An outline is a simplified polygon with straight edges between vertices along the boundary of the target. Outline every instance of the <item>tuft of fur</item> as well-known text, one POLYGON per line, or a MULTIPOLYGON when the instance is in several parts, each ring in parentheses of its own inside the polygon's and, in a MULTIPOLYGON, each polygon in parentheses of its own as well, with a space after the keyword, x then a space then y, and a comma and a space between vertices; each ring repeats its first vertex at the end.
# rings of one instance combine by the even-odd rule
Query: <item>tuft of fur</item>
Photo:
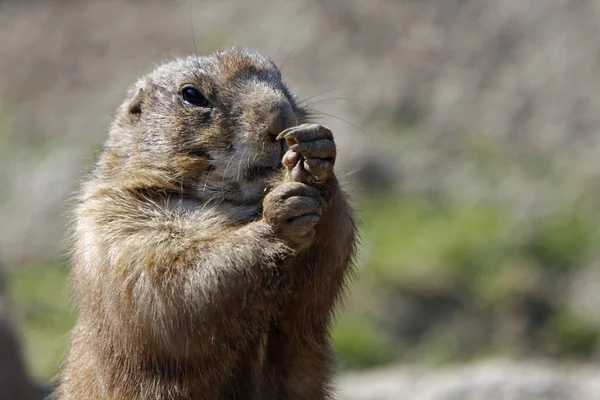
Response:
MULTIPOLYGON (((329 331, 333 311, 341 296, 354 254, 355 228, 350 207, 332 172, 319 175, 315 164, 291 155, 288 140, 275 140, 278 133, 306 121, 307 113, 297 106, 272 60, 246 50, 229 50, 205 57, 188 57, 163 64, 137 82, 119 109, 96 169, 82 188, 75 211, 72 281, 78 303, 78 318, 71 335, 70 351, 56 395, 60 400, 101 399, 328 399, 332 364, 329 331), (211 105, 206 107, 189 105, 182 98, 181 91, 187 84, 199 89, 211 105)), ((326 135, 313 146, 313 154, 331 150, 332 138, 324 127, 303 127, 295 135, 326 135)), ((321 171, 332 171, 334 156, 318 161, 321 171)))

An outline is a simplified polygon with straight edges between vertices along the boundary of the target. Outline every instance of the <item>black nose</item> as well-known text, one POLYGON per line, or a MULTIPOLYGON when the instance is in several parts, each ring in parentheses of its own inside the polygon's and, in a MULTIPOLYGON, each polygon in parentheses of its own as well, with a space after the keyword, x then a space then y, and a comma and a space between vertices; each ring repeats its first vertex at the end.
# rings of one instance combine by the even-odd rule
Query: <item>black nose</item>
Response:
POLYGON ((286 129, 297 125, 298 121, 291 105, 287 100, 281 100, 274 104, 273 105, 269 117, 271 120, 269 124, 269 133, 274 141, 279 133, 286 129))

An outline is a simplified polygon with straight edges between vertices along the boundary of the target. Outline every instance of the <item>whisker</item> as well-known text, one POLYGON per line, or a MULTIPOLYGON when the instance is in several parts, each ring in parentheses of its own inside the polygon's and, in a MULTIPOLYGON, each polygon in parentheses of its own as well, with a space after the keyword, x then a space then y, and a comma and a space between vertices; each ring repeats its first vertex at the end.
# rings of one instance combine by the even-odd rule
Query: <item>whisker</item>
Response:
POLYGON ((239 182, 240 178, 241 168, 243 160, 244 157, 248 149, 244 149, 244 150, 240 158, 240 160, 238 166, 238 170, 236 178, 236 182, 239 182))
POLYGON ((251 165, 255 162, 259 154, 255 153, 252 158, 252 163, 250 160, 250 156, 249 154, 247 158, 246 169, 249 169, 251 165))
POLYGON ((253 157, 252 161, 251 163, 248 158, 248 163, 247 167, 249 168, 255 163, 259 156, 260 154, 261 156, 264 152, 264 140, 262 145, 263 149, 263 151, 259 154, 260 153, 255 153, 253 157))
POLYGON ((299 99, 297 98, 300 92, 304 89, 304 85, 300 85, 295 91, 295 92, 292 96, 294 97, 294 101, 295 100, 299 99))
POLYGON ((198 60, 198 55, 196 41, 195 36, 195 32, 193 23, 192 12, 192 7, 190 2, 189 7, 189 17, 190 27, 192 35, 193 46, 194 48, 194 52, 197 62, 198 60))
POLYGON ((342 179, 344 179, 361 171, 365 168, 363 167, 361 167, 344 174, 341 178, 342 179))
POLYGON ((233 159, 232 157, 231 157, 226 165, 226 166, 222 175, 221 184, 221 195, 222 199, 224 199, 225 187, 224 183, 226 174, 230 164, 233 159))
POLYGON ((365 134, 369 134, 367 132, 363 130, 360 126, 356 125, 356 124, 337 116, 328 113, 318 112, 311 112, 312 115, 318 115, 327 116, 338 120, 344 122, 349 125, 355 128, 361 132, 365 134))
POLYGON ((358 82, 354 82, 356 83, 352 83, 332 88, 318 93, 310 96, 298 102, 297 104, 300 105, 305 102, 309 100, 327 93, 329 93, 333 91, 339 90, 352 86, 358 85, 360 83, 358 82))
POLYGON ((294 56, 290 55, 291 56, 287 56, 278 67, 280 71, 283 71, 283 67, 284 67, 286 61, 291 60, 298 58, 298 56, 294 56))
MULTIPOLYGON (((198 68, 198 70, 202 70, 201 69, 197 47, 195 35, 195 31, 193 23, 192 12, 192 7, 190 2, 189 7, 189 17, 190 27, 192 35, 192 39, 193 45, 196 64, 198 68)), ((201 78, 197 70, 191 70, 191 72, 194 76, 196 79, 201 80, 201 78)))
MULTIPOLYGON (((282 47, 286 40, 292 32, 294 30, 292 29, 291 28, 283 38, 278 47, 275 54, 275 59, 277 58, 282 47)), ((281 69, 282 66, 278 67, 281 69)), ((285 62, 285 59, 284 60, 285 62)))
POLYGON ((202 192, 204 193, 206 190, 207 185, 208 181, 209 178, 212 171, 213 170, 209 168, 203 187, 202 192))
POLYGON ((223 173, 223 179, 225 175, 226 175, 227 171, 228 168, 231 163, 232 159, 233 161, 233 156, 232 158, 231 156, 227 164, 226 165, 226 166, 223 173))
POLYGON ((329 98, 317 100, 313 102, 306 105, 305 107, 310 107, 316 104, 329 101, 340 100, 352 101, 354 102, 358 101, 357 99, 345 97, 335 97, 333 98, 329 98))

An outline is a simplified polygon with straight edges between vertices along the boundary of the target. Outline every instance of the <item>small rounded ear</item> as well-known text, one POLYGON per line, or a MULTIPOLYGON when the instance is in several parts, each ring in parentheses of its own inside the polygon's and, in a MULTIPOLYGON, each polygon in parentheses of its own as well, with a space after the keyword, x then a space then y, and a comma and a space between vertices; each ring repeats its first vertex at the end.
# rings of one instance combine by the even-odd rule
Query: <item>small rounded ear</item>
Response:
POLYGON ((134 93, 132 98, 128 101, 127 109, 128 113, 132 115, 137 115, 141 114, 142 110, 142 106, 145 96, 145 92, 144 88, 137 88, 134 93))
POLYGON ((134 119, 139 118, 143 110, 144 105, 147 101, 148 95, 148 89, 151 85, 147 77, 143 77, 137 81, 135 85, 129 89, 127 99, 123 105, 122 111, 134 119))

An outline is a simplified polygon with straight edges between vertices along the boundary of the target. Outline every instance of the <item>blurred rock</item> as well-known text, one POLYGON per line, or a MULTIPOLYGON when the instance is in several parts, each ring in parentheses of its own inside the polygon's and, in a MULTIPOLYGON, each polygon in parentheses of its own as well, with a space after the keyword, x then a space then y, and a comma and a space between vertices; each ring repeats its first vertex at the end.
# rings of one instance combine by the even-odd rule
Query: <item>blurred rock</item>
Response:
POLYGON ((458 367, 435 370, 431 369, 400 367, 346 375, 342 377, 339 383, 339 398, 346 400, 522 400, 595 400, 600 398, 599 368, 595 366, 570 368, 564 365, 559 365, 548 362, 525 362, 493 360, 458 367))

